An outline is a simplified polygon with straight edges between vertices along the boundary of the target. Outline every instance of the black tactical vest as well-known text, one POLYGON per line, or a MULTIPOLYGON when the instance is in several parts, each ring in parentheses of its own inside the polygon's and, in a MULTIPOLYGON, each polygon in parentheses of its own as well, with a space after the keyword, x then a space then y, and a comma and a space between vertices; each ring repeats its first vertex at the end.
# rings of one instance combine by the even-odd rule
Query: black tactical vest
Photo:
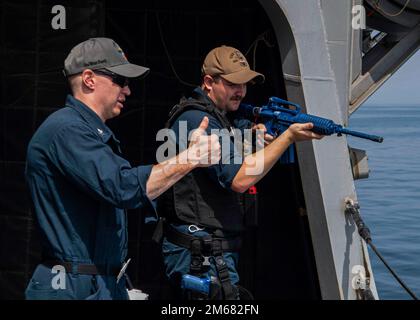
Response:
MULTIPOLYGON (((189 173, 161 196, 158 202, 158 211, 160 216, 165 217, 167 221, 171 223, 194 224, 200 226, 228 231, 238 232, 243 230, 244 220, 244 213, 240 198, 240 194, 224 188, 216 181, 210 178, 207 168, 196 168, 189 173)), ((224 128, 230 130, 231 126, 229 121, 224 114, 215 107, 213 103, 199 94, 195 94, 194 98, 187 99, 183 98, 170 112, 168 121, 165 127, 170 128, 177 118, 184 112, 188 110, 200 110, 208 113, 214 117, 221 123, 224 128)))

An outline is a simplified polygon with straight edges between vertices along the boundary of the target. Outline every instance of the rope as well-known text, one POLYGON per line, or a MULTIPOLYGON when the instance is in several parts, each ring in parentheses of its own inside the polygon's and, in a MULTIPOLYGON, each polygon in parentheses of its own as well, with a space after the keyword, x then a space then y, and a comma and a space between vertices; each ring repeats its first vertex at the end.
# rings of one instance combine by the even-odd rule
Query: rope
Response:
POLYGON ((379 258, 384 264, 385 266, 391 273, 398 282, 414 300, 418 300, 417 296, 416 296, 398 276, 388 264, 373 244, 369 228, 365 224, 360 215, 359 210, 359 204, 355 203, 350 199, 346 199, 346 207, 345 212, 351 215, 358 229, 359 234, 372 249, 379 258))
POLYGON ((398 13, 392 14, 387 12, 383 9, 381 8, 379 3, 380 1, 381 0, 376 0, 374 4, 377 9, 384 14, 390 17, 395 17, 400 15, 401 14, 402 14, 409 4, 411 0, 407 0, 407 1, 403 7, 398 13))
POLYGON ((165 42, 159 16, 158 12, 155 13, 156 17, 159 31, 161 42, 163 46, 164 50, 169 62, 171 68, 173 73, 178 81, 184 85, 192 87, 197 87, 197 85, 185 81, 181 79, 176 70, 173 63, 171 55, 170 55, 165 42))
POLYGON ((274 47, 275 46, 266 39, 266 35, 268 35, 269 31, 270 30, 266 30, 266 31, 259 35, 257 37, 252 43, 248 49, 245 54, 246 57, 252 49, 253 49, 253 65, 252 67, 255 71, 256 67, 256 53, 259 42, 262 41, 266 44, 266 46, 270 48, 274 47))
POLYGON ((383 263, 385 266, 391 273, 394 277, 407 292, 414 300, 418 300, 417 296, 412 292, 412 290, 407 287, 407 286, 398 276, 388 264, 377 249, 373 244, 371 240, 367 242, 375 253, 383 263))

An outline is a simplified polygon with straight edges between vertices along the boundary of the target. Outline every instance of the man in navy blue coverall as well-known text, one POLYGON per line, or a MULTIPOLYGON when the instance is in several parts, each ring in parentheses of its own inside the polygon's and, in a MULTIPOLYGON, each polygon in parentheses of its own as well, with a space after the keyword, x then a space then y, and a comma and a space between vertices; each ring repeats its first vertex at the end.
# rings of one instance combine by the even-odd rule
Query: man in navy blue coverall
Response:
POLYGON ((27 299, 128 299, 124 276, 117 282, 117 278, 127 254, 127 218, 125 209, 149 206, 155 210, 155 199, 177 181, 196 167, 209 166, 220 159, 220 145, 216 136, 205 134, 209 119, 203 118, 187 150, 176 157, 156 165, 132 167, 122 156, 119 142, 104 122, 119 115, 130 92, 127 80, 145 76, 150 69, 129 63, 122 50, 113 40, 106 38, 93 38, 79 44, 72 49, 64 63, 64 70, 73 94, 67 96, 65 107, 49 116, 33 136, 28 147, 27 157, 26 176, 43 240, 43 262, 37 266, 25 292, 27 299))

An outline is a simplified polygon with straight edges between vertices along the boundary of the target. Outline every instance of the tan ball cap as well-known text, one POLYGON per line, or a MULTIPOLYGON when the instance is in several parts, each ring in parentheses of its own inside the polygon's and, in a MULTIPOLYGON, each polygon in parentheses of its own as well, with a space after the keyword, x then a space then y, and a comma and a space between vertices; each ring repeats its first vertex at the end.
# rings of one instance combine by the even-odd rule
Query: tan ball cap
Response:
POLYGON ((226 46, 223 45, 212 50, 207 54, 202 67, 202 73, 213 76, 217 75, 230 82, 236 84, 243 84, 252 81, 259 83, 264 82, 265 78, 263 74, 251 70, 245 57, 239 50, 232 47, 226 46))

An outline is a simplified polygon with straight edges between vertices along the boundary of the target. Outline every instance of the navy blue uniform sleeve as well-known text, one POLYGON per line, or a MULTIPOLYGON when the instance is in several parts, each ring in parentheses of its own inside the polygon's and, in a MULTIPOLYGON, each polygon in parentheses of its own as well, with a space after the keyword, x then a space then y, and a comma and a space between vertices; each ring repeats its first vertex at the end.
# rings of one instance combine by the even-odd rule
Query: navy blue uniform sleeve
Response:
POLYGON ((79 124, 73 124, 60 129, 55 135, 49 149, 51 160, 56 167, 65 177, 90 194, 98 199, 107 201, 117 207, 129 209, 150 205, 156 210, 156 203, 148 198, 146 194, 146 184, 153 166, 145 166, 131 167, 128 161, 113 152, 110 146, 103 142, 100 137, 83 125, 79 124))
MULTIPOLYGON (((222 137, 219 138, 222 148, 222 157, 218 165, 216 165, 206 168, 211 178, 219 182, 221 186, 227 189, 230 189, 233 180, 242 165, 242 155, 230 138, 224 141, 223 142, 222 137), (229 148, 227 153, 225 148, 229 148)), ((209 117, 209 124, 207 130, 207 134, 211 134, 212 129, 218 131, 224 129, 218 120, 208 113, 198 110, 188 110, 180 115, 172 126, 177 138, 177 142, 180 146, 185 148, 188 144, 182 135, 183 132, 182 127, 182 121, 187 127, 189 133, 198 127, 205 116, 209 117)))

